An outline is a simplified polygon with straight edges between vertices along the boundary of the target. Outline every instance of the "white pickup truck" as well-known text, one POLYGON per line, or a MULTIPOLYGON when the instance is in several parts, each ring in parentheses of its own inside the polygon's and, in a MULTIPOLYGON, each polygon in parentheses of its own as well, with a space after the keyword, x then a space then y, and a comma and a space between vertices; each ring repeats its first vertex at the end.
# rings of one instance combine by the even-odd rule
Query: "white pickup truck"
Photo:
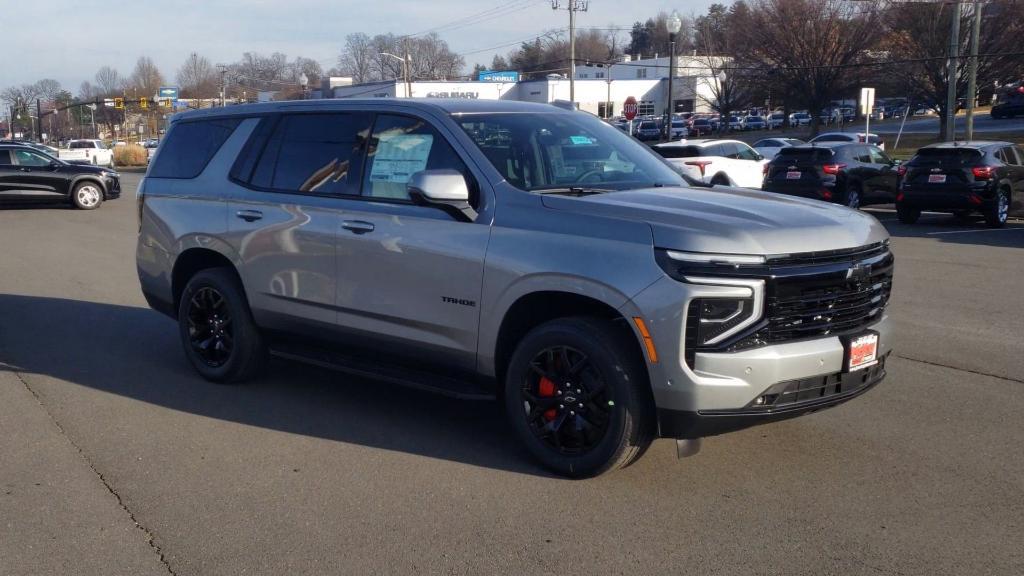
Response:
POLYGON ((58 157, 63 160, 71 162, 86 162, 94 165, 110 167, 114 166, 112 150, 108 149, 104 143, 100 140, 88 139, 71 140, 66 149, 60 149, 58 152, 58 157))

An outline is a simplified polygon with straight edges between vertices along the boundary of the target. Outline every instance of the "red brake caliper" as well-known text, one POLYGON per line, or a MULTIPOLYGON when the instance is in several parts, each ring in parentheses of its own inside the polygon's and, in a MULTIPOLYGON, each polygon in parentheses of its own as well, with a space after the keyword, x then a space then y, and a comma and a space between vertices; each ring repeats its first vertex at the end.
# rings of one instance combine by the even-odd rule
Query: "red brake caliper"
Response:
MULTIPOLYGON (((552 381, 545 377, 542 377, 539 382, 538 393, 540 397, 551 397, 555 395, 555 385, 552 381)), ((552 408, 545 411, 543 415, 547 421, 553 421, 556 416, 556 410, 552 408)))

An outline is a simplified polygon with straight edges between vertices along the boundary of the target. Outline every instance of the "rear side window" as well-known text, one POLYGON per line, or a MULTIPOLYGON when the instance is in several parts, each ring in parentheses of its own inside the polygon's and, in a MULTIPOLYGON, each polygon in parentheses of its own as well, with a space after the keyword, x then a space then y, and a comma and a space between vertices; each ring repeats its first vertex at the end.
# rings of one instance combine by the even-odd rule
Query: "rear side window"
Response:
POLYGON ((283 116, 278 122, 253 172, 252 185, 262 188, 317 194, 358 194, 358 180, 361 152, 370 128, 371 115, 364 113, 325 113, 321 114, 293 114, 283 116))
POLYGON ((1022 163, 1018 159, 1013 147, 1008 146, 1001 149, 999 157, 1005 164, 1012 165, 1018 165, 1022 163))
POLYGON ((12 165, 11 157, 9 149, 0 150, 0 166, 5 166, 12 165))
POLYGON ((698 157, 703 155, 700 149, 695 146, 667 146, 663 147, 655 147, 654 149, 658 154, 664 158, 683 158, 698 157))
POLYGON ((147 176, 158 178, 190 179, 199 175, 242 120, 235 118, 218 118, 214 119, 175 123, 167 136, 159 153, 147 176))

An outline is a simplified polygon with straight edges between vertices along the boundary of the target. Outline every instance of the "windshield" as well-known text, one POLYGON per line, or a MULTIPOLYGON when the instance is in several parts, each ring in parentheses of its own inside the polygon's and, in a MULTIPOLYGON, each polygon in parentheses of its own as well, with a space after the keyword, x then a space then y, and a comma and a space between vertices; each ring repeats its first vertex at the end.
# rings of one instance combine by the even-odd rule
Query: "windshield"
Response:
POLYGON ((496 169, 510 184, 527 191, 569 187, 588 187, 619 190, 657 185, 680 186, 685 185, 684 179, 649 149, 630 137, 592 116, 584 113, 552 113, 546 114, 526 113, 457 114, 453 118, 471 138, 496 169))

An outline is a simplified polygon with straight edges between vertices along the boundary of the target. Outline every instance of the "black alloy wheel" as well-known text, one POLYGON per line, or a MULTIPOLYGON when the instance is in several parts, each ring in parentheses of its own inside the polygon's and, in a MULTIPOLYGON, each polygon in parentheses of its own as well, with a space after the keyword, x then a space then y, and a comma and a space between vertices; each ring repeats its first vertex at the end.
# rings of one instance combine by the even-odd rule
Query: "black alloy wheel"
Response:
POLYGON ((236 383, 251 379, 261 371, 266 361, 267 354, 260 331, 254 321, 243 289, 236 273, 229 268, 213 268, 199 271, 188 281, 180 296, 177 315, 180 335, 186 356, 197 372, 205 379, 219 383, 236 383))
POLYGON ((189 301, 187 316, 189 343, 196 354, 210 368, 220 368, 230 359, 234 346, 234 332, 231 315, 224 297, 214 287, 204 286, 194 293, 189 301))
POLYGON ((522 402, 528 425, 535 437, 551 449, 563 454, 582 454, 590 451, 603 439, 607 431, 614 400, 610 398, 606 382, 585 353, 568 346, 553 346, 540 351, 530 363, 530 370, 521 388, 522 402))
POLYGON ((628 325, 601 318, 569 317, 552 320, 533 329, 520 341, 510 359, 504 380, 503 396, 506 414, 515 433, 535 458, 558 474, 576 478, 596 476, 613 469, 627 466, 641 456, 650 444, 656 431, 654 403, 642 352, 628 325))

